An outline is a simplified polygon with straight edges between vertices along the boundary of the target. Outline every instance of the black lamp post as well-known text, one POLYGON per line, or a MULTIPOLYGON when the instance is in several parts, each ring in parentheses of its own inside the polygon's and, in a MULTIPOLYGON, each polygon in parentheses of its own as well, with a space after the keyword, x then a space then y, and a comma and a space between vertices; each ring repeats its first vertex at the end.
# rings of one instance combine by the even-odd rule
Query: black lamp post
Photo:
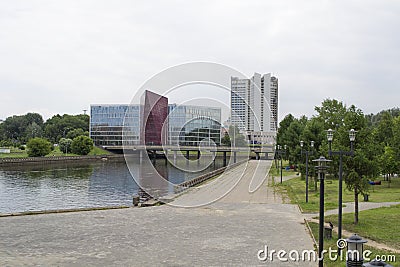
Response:
POLYGON ((306 156, 306 203, 308 203, 308 165, 309 155, 312 155, 313 151, 312 150, 314 146, 314 141, 312 141, 310 142, 311 150, 309 151, 307 150, 303 151, 304 141, 300 141, 301 151, 301 155, 305 154, 306 156))
POLYGON ((350 238, 346 239, 347 243, 347 256, 346 267, 362 267, 363 261, 363 244, 367 242, 366 240, 362 239, 363 238, 357 235, 358 234, 353 234, 350 238))
POLYGON ((326 163, 331 161, 332 160, 328 160, 324 157, 322 156, 318 159, 313 160, 313 161, 319 163, 316 167, 319 175, 320 183, 320 196, 319 217, 319 242, 318 249, 319 263, 319 267, 323 267, 323 242, 324 220, 324 186, 325 172, 328 167, 326 163))
POLYGON ((287 156, 286 155, 286 151, 287 147, 288 146, 284 145, 284 150, 281 149, 283 148, 279 145, 277 145, 276 148, 277 148, 275 152, 278 157, 279 155, 280 159, 280 183, 282 183, 282 175, 283 177, 282 172, 282 165, 283 155, 287 156))
MULTIPOLYGON (((349 132, 349 137, 351 145, 351 150, 349 151, 341 151, 343 150, 336 151, 332 151, 331 146, 332 146, 333 136, 333 131, 334 130, 330 129, 327 132, 327 137, 329 145, 329 149, 328 153, 330 158, 334 155, 339 155, 339 187, 338 220, 338 239, 342 239, 342 204, 343 184, 342 180, 343 166, 343 157, 344 155, 349 156, 354 156, 354 144, 356 132, 353 128, 349 132)), ((340 249, 339 252, 340 254, 340 249)))

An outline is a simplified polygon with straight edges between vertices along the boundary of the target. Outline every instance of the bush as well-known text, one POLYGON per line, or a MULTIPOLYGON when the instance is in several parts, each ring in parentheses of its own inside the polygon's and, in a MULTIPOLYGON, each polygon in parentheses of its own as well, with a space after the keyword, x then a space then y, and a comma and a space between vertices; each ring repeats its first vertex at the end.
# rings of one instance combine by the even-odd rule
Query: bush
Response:
POLYGON ((13 144, 11 140, 7 139, 5 140, 0 140, 0 147, 11 147, 13 144))
POLYGON ((29 157, 41 157, 46 155, 50 153, 52 150, 53 145, 50 142, 45 139, 41 138, 33 138, 29 140, 27 144, 28 151, 27 152, 29 157))
POLYGON ((72 152, 79 155, 87 155, 93 148, 93 143, 92 139, 87 136, 77 136, 79 137, 75 137, 72 142, 71 147, 72 152))
POLYGON ((25 150, 25 146, 24 145, 20 145, 18 148, 21 150, 25 150))
POLYGON ((59 148, 61 152, 66 153, 70 152, 70 153, 72 152, 71 147, 73 140, 71 139, 65 138, 61 138, 58 145, 59 145, 59 148))
POLYGON ((69 139, 73 139, 79 136, 89 136, 89 133, 84 131, 83 129, 79 128, 71 130, 67 133, 67 135, 66 137, 69 139))

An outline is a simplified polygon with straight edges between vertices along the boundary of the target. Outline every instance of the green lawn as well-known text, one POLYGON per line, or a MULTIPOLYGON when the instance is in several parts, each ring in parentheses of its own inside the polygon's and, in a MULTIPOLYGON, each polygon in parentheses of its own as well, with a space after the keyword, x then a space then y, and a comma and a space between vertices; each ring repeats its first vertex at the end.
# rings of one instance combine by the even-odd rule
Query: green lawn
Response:
MULTIPOLYGON (((276 168, 275 161, 272 162, 272 164, 271 169, 269 174, 276 177, 280 177, 280 159, 278 162, 277 160, 278 168, 276 168)), ((295 175, 299 172, 292 170, 290 170, 286 171, 285 169, 282 169, 282 176, 286 176, 295 175)), ((289 164, 287 161, 283 161, 282 164, 284 168, 287 166, 289 166, 289 164)))
MULTIPOLYGON (((310 178, 309 198, 309 202, 305 203, 305 180, 299 177, 284 182, 282 185, 278 184, 275 186, 284 187, 279 190, 285 190, 290 198, 292 203, 299 204, 304 212, 319 212, 319 188, 315 192, 313 186, 311 179, 310 178)), ((389 182, 382 181, 382 185, 370 186, 369 193, 369 201, 374 202, 400 202, 400 178, 393 178, 389 188, 389 182)), ((325 182, 325 210, 337 208, 338 198, 338 180, 327 179, 325 182)), ((344 182, 343 185, 343 202, 354 202, 354 195, 352 191, 347 190, 344 182)), ((359 194, 359 200, 363 202, 363 196, 359 194)))
MULTIPOLYGON (((395 262, 391 262, 387 261, 387 263, 392 264, 390 265, 399 266, 395 263, 400 261, 400 254, 396 254, 385 250, 380 250, 370 246, 366 245, 365 244, 364 249, 365 250, 369 250, 373 253, 369 256, 371 260, 375 258, 378 254, 379 256, 383 255, 387 256, 390 255, 394 255, 396 260, 395 262)), ((343 259, 341 262, 339 256, 337 261, 333 261, 329 259, 329 256, 324 258, 324 266, 329 267, 344 267, 346 266, 345 259, 345 253, 343 253, 343 259)), ((336 244, 337 238, 338 238, 336 233, 333 233, 333 238, 329 240, 325 239, 324 242, 324 249, 329 250, 329 248, 333 249, 337 249, 337 245, 336 244)), ((317 223, 310 222, 312 223, 309 223, 311 229, 316 240, 318 243, 318 237, 319 227, 317 223)), ((363 237, 361 233, 359 234, 363 237)))
MULTIPOLYGON (((360 236, 368 238, 395 248, 400 249, 400 205, 389 207, 385 207, 362 211, 359 214, 359 223, 356 225, 353 224, 354 218, 354 213, 347 214, 343 214, 343 228, 349 231, 359 234, 360 236)), ((332 215, 330 216, 326 216, 326 220, 337 221, 337 215, 332 215)))
MULTIPOLYGON (((12 148, 10 154, 6 154, 0 153, 0 158, 23 158, 28 157, 27 152, 26 150, 22 150, 14 148, 12 148)), ((66 154, 62 153, 59 149, 59 147, 55 147, 53 151, 49 154, 45 156, 47 157, 58 156, 79 156, 76 154, 70 153, 66 154)), ((88 155, 106 155, 111 154, 110 152, 102 149, 98 147, 94 147, 88 155)))

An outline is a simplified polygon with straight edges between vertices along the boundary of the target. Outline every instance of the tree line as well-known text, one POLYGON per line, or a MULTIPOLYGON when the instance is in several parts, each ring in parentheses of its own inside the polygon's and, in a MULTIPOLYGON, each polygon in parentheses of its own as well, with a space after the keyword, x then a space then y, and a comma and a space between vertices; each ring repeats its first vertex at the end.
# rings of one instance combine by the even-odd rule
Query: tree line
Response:
MULTIPOLYGON (((365 115, 362 110, 353 105, 347 106, 337 99, 325 99, 320 106, 315 107, 316 114, 310 118, 303 116, 296 118, 289 113, 280 123, 276 142, 281 145, 286 145, 287 149, 286 154, 290 164, 299 164, 303 174, 305 159, 301 152, 300 140, 304 142, 303 149, 315 152, 310 159, 310 165, 313 158, 317 158, 321 155, 328 156, 329 145, 326 130, 331 129, 335 132, 332 144, 332 151, 350 151, 349 131, 353 128, 356 132, 356 138, 354 144, 354 156, 347 156, 343 158, 343 175, 347 188, 354 192, 354 198, 357 207, 359 194, 367 194, 369 186, 369 181, 383 174, 385 179, 390 182, 390 177, 400 172, 400 112, 398 108, 384 111, 374 114, 365 115), (314 141, 314 148, 310 146, 311 141, 314 141)), ((330 175, 337 178, 339 169, 338 157, 332 156, 330 164, 330 175)), ((354 221, 358 222, 358 213, 354 221)))
POLYGON ((83 155, 88 154, 93 147, 93 143, 89 136, 89 116, 84 114, 76 115, 71 115, 67 114, 61 115, 57 114, 45 121, 41 115, 37 113, 28 113, 24 115, 16 115, 8 117, 0 125, 0 146, 4 147, 8 147, 12 146, 24 149, 26 144, 29 156, 43 156, 49 154, 54 148, 53 144, 59 144, 60 150, 65 153, 73 153, 83 155))

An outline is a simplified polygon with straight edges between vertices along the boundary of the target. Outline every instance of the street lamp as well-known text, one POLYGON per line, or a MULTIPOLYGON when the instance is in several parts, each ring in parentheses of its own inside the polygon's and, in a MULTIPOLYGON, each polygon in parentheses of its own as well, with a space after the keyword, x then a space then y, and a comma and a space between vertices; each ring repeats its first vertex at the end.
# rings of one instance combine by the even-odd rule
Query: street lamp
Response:
POLYGON ((306 156, 306 203, 308 203, 308 171, 308 167, 309 155, 312 155, 313 151, 312 150, 314 146, 314 141, 312 141, 310 142, 311 150, 309 151, 307 150, 303 151, 304 143, 304 141, 300 141, 301 151, 301 155, 305 154, 306 156))
POLYGON ((350 238, 346 239, 347 245, 347 257, 346 266, 355 266, 362 267, 363 261, 363 244, 368 242, 361 237, 356 234, 353 234, 350 238))
POLYGON ((331 161, 322 156, 318 159, 313 160, 313 161, 319 163, 316 167, 319 175, 320 183, 320 196, 319 217, 319 242, 318 251, 319 263, 319 267, 323 267, 323 242, 324 220, 324 182, 326 169, 328 168, 327 163, 331 161))
MULTIPOLYGON (((341 239, 342 235, 342 203, 343 195, 342 197, 343 191, 343 181, 342 177, 343 169, 343 156, 354 156, 354 144, 356 132, 353 128, 349 132, 349 138, 351 145, 351 150, 349 151, 341 151, 343 150, 336 151, 332 151, 331 146, 332 146, 333 136, 333 131, 334 130, 331 129, 327 130, 327 138, 329 145, 329 149, 328 153, 330 158, 334 155, 339 155, 339 191, 338 218, 338 239, 341 239)), ((340 254, 340 249, 339 252, 340 254)))
POLYGON ((283 155, 287 156, 286 155, 286 151, 287 147, 288 146, 284 145, 284 150, 281 149, 283 148, 279 145, 277 145, 276 148, 277 148, 275 152, 277 156, 281 157, 280 158, 280 182, 281 184, 283 180, 282 178, 283 174, 282 173, 282 165, 283 165, 282 161, 283 159, 283 155))

